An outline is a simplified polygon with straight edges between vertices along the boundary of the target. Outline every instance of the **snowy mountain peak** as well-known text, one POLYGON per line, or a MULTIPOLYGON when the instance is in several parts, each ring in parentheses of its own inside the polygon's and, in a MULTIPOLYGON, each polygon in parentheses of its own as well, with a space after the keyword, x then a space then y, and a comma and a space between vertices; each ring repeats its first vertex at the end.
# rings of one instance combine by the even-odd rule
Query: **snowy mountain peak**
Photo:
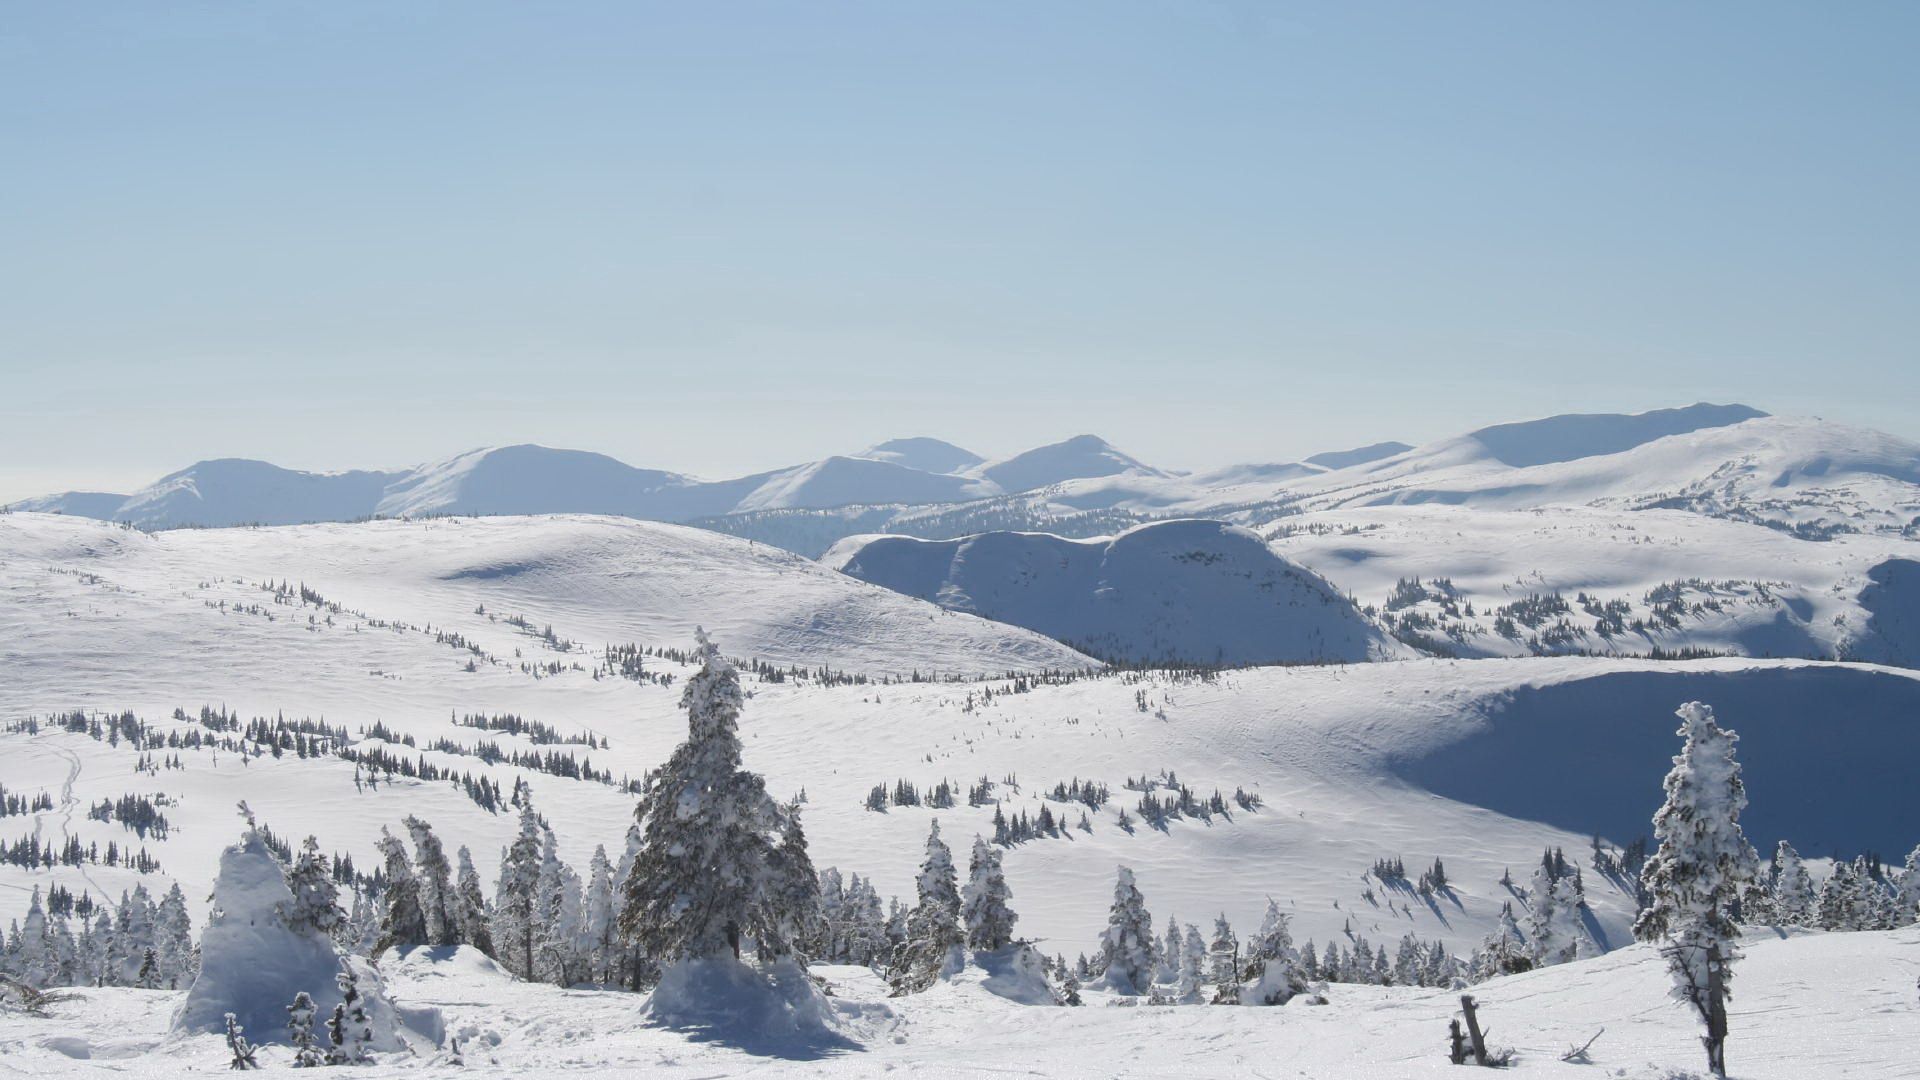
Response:
POLYGON ((957 474, 984 463, 984 458, 957 445, 929 437, 909 437, 887 440, 852 456, 858 458, 881 461, 920 471, 941 474, 957 474))
POLYGON ((1128 473, 1159 477, 1165 475, 1120 451, 1103 439, 1088 433, 1059 442, 1032 449, 983 467, 979 473, 1006 492, 1029 491, 1069 480, 1096 478, 1128 473))

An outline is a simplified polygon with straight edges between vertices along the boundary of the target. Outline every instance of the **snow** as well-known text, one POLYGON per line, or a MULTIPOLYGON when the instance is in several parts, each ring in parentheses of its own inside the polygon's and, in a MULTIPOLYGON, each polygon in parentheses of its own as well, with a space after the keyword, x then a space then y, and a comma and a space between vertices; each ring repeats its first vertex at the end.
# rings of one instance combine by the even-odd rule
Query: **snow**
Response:
MULTIPOLYGON (((634 995, 520 984, 462 969, 452 978, 411 957, 389 975, 395 999, 442 1011, 467 1067, 491 1075, 645 1075, 676 1079, 754 1075, 841 1077, 1025 1075, 1057 1077, 1251 1077, 1375 1080, 1463 1075, 1444 1058, 1447 1020, 1458 1013, 1458 994, 1450 991, 1334 985, 1325 1006, 1114 1008, 1089 990, 1085 1008, 1031 1008, 955 982, 914 997, 892 999, 864 969, 815 968, 849 1012, 840 1046, 748 1046, 724 1038, 692 1039, 672 1029, 640 1022, 634 995)), ((1740 1080, 1897 1080, 1911 1075, 1911 1034, 1919 1017, 1920 928, 1886 932, 1758 934, 1745 941, 1740 983, 1730 1004, 1729 1073, 1740 1080)), ((1666 999, 1667 975, 1654 949, 1639 944, 1602 957, 1489 981, 1472 989, 1494 1045, 1515 1047, 1517 1063, 1508 1075, 1663 1080, 1705 1074, 1698 1025, 1684 1007, 1666 999), (1585 1066, 1563 1064, 1558 1057, 1602 1031, 1585 1066)), ((85 989, 47 1021, 0 1013, 0 1047, 7 1065, 25 1075, 89 1076, 137 1070, 139 1076, 170 1077, 226 1068, 226 1049, 216 1035, 171 1039, 164 1024, 177 992, 85 989)), ((451 1051, 385 1056, 373 1075, 401 1074, 450 1060, 451 1051)), ((290 1051, 270 1045, 260 1052, 269 1068, 285 1066, 290 1051)))

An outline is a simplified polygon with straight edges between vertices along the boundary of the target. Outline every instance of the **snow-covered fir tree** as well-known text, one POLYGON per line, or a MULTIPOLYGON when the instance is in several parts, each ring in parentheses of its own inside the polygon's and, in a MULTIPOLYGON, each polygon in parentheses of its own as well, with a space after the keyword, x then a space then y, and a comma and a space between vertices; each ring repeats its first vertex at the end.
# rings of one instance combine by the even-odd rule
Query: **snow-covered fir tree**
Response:
POLYGON ((514 839, 503 851, 500 871, 496 886, 490 935, 496 951, 494 955, 509 971, 523 979, 533 980, 537 901, 542 863, 544 830, 528 793, 522 797, 518 830, 514 839))
POLYGON ((1121 865, 1118 869, 1108 926, 1102 936, 1098 966, 1108 988, 1117 993, 1129 995, 1144 995, 1152 989, 1156 964, 1152 921, 1131 869, 1121 865))
POLYGON ((313 1028, 317 1007, 307 991, 298 991, 291 1005, 287 1006, 289 1041, 294 1050, 293 1066, 297 1068, 319 1066, 325 1064, 325 1053, 313 1028))
POLYGON ((459 923, 457 919, 451 866, 440 841, 426 821, 410 814, 403 823, 414 845, 414 866, 418 884, 419 903, 425 920, 426 934, 425 943, 435 946, 448 946, 461 944, 459 923))
POLYGON ((618 959, 619 947, 617 928, 614 923, 615 909, 612 865, 604 845, 597 845, 589 863, 583 902, 584 959, 589 979, 602 984, 611 981, 613 968, 618 959))
POLYGON ((956 871, 949 847, 942 841, 937 818, 931 826, 921 867, 916 883, 916 904, 907 918, 906 939, 895 952, 891 980, 896 994, 918 992, 931 986, 941 977, 959 969, 966 934, 961 921, 961 903, 956 871))
POLYGON ((457 869, 455 911, 461 941, 490 956, 494 955, 490 913, 478 873, 468 848, 463 845, 457 853, 457 869))
POLYGON ((824 946, 825 930, 819 875, 812 862, 801 821, 800 803, 794 800, 784 808, 780 842, 774 853, 773 878, 773 906, 783 923, 769 948, 782 943, 804 961, 818 956, 824 946))
POLYGON ((284 916, 288 926, 297 931, 311 931, 332 936, 341 928, 347 917, 340 907, 338 890, 328 859, 320 852, 317 839, 308 835, 288 872, 287 881, 294 898, 284 916))
POLYGON ((1812 878, 1799 854, 1787 841, 1781 840, 1776 850, 1773 871, 1773 899, 1777 916, 1783 924, 1799 926, 1811 925, 1816 897, 1815 887, 1812 878))
POLYGON ((193 940, 191 919, 184 892, 176 881, 156 908, 155 919, 156 955, 160 978, 160 985, 168 989, 179 989, 192 980, 197 968, 197 954, 193 940))
POLYGON ((1171 983, 1178 980, 1184 944, 1184 933, 1176 917, 1170 914, 1157 951, 1156 982, 1171 983))
POLYGON ((1754 877, 1756 858, 1738 823, 1747 801, 1735 752, 1738 735, 1719 727, 1709 706, 1691 701, 1678 710, 1683 747, 1665 781, 1666 801, 1653 817, 1654 834, 1660 845, 1642 874, 1651 902, 1635 922, 1634 933, 1640 941, 1660 941, 1674 983, 1674 995, 1691 1006, 1706 1025, 1705 1044, 1710 1071, 1725 1076, 1726 1003, 1738 932, 1732 916, 1741 888, 1754 877))
POLYGON ((385 904, 380 940, 373 953, 376 957, 390 949, 425 943, 428 939, 427 921, 421 902, 421 889, 403 843, 384 828, 376 845, 384 857, 384 874, 386 879, 385 904))
POLYGON ((1476 982, 1497 976, 1531 970, 1533 950, 1527 941, 1514 914, 1511 902, 1505 902, 1502 907, 1496 927, 1487 937, 1473 956, 1470 967, 1470 977, 1476 982))
POLYGON ((1571 874, 1553 875, 1552 866, 1544 862, 1536 870, 1528 891, 1529 904, 1528 933, 1531 940, 1533 966, 1538 967, 1554 966, 1593 954, 1592 942, 1581 917, 1580 900, 1571 874))
POLYGON ((1009 907, 1011 893, 1004 877, 1000 851, 976 834, 970 858, 968 881, 962 896, 962 912, 969 948, 979 951, 991 951, 1007 946, 1013 941, 1013 927, 1018 917, 1009 907))
POLYGON ((374 1041, 373 1027, 357 977, 350 966, 343 965, 336 977, 336 985, 340 998, 334 1008, 327 1026, 330 1046, 326 1054, 326 1065, 357 1065, 369 1063, 371 1059, 369 1051, 374 1041))
POLYGON ((1180 959, 1175 986, 1175 1000, 1182 1004, 1200 1004, 1206 1000, 1203 990, 1206 970, 1207 944, 1197 926, 1188 923, 1183 934, 1180 949, 1180 959))
POLYGON ((533 979, 566 987, 578 981, 581 949, 584 938, 583 891, 579 876, 558 857, 557 840, 550 829, 543 836, 541 873, 538 879, 534 938, 533 979))
POLYGON ((1216 987, 1215 1003, 1226 1003, 1229 997, 1237 1003, 1240 972, 1239 943, 1224 912, 1217 916, 1208 948, 1207 980, 1216 987))
POLYGON ((1897 925, 1906 926, 1920 922, 1920 846, 1916 846, 1907 856, 1898 883, 1895 908, 1897 925))
POLYGON ((764 959, 792 954, 784 935, 792 921, 779 907, 781 892, 774 856, 784 830, 781 809, 768 795, 762 777, 743 768, 738 725, 743 699, 737 670, 702 631, 694 657, 701 667, 687 682, 681 699, 690 723, 688 737, 649 779, 635 815, 643 830, 642 843, 623 888, 622 933, 662 967, 687 959, 739 958, 744 943, 756 943, 764 959))
MULTIPOLYGON (((1277 903, 1270 898, 1261 926, 1247 942, 1238 994, 1239 1003, 1259 1006, 1282 1005, 1306 988, 1308 966, 1294 948, 1287 916, 1281 912, 1277 903)), ((1334 946, 1329 945, 1329 962, 1335 957, 1334 946)))

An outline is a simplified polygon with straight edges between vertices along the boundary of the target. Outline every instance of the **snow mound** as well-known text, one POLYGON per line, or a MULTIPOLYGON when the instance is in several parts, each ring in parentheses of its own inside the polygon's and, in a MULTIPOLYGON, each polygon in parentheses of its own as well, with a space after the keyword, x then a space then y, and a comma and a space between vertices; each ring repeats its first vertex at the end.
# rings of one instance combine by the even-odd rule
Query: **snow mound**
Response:
MULTIPOLYGON (((172 1019, 172 1030, 181 1033, 224 1032, 226 1014, 233 1014, 254 1043, 286 1043, 288 1036, 286 1007, 304 990, 315 1001, 317 1018, 329 1017, 343 995, 336 982, 343 960, 325 934, 289 928, 282 913, 292 907, 294 899, 281 868, 258 831, 249 829, 241 841, 223 851, 214 892, 214 908, 201 939, 201 968, 172 1019)), ((356 959, 352 966, 371 1024, 371 1050, 401 1049, 400 1021, 385 995, 377 970, 356 959)))
POLYGON ((879 1004, 858 1005, 827 998, 802 968, 789 961, 758 969, 731 957, 682 961, 668 968, 640 1011, 645 1022, 675 1030, 696 1040, 726 1043, 765 1057, 810 1058, 860 1048, 853 1036, 859 1029, 858 1021, 875 1022, 891 1018, 891 1010, 879 1004))
POLYGON ((1036 949, 1029 945, 1015 944, 997 950, 971 952, 967 967, 953 978, 953 982, 972 982, 987 993, 1027 1006, 1055 1006, 1061 1004, 1054 994, 1046 976, 1043 959, 1036 949))
POLYGON ((1254 533, 1216 521, 1182 520, 1143 525, 1111 540, 1068 540, 1042 533, 989 533, 947 542, 888 536, 845 542, 827 556, 848 575, 960 611, 1034 630, 1104 659, 1134 662, 1259 663, 1363 661, 1408 653, 1318 576, 1273 553, 1254 533))

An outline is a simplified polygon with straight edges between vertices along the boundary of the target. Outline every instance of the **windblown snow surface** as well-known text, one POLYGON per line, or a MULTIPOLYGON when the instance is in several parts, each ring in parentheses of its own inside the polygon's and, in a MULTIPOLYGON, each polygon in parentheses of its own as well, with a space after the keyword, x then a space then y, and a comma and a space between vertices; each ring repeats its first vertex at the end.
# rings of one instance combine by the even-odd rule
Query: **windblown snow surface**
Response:
MULTIPOLYGON (((1207 678, 1132 671, 1069 680, 863 683, 747 674, 746 757, 778 796, 801 793, 815 863, 872 876, 882 892, 909 896, 930 821, 958 843, 989 829, 993 807, 863 809, 875 783, 995 780, 1005 812, 1035 814, 1055 782, 1104 781, 1116 799, 1079 825, 1077 804, 1047 803, 1070 824, 1062 836, 1016 845, 1005 857, 1019 932, 1068 957, 1095 949, 1118 864, 1135 869, 1157 926, 1225 915, 1247 931, 1272 896, 1293 919, 1295 940, 1416 935, 1467 953, 1489 930, 1543 848, 1558 845, 1581 865, 1592 833, 1622 844, 1646 832, 1674 744, 1674 706, 1700 698, 1743 735, 1749 834, 1763 850, 1784 837, 1811 856, 1904 851, 1920 838, 1920 802, 1905 797, 1920 749, 1920 677, 1870 665, 1729 658, 1684 663, 1569 657, 1410 661, 1227 671, 1207 678), (1128 778, 1168 772, 1199 791, 1258 794, 1259 807, 1154 827, 1117 824, 1128 778), (1413 869, 1443 857, 1454 887, 1429 901, 1362 877, 1376 858, 1399 856, 1413 869)), ((510 713, 608 740, 606 748, 552 747, 629 778, 660 762, 684 733, 676 663, 648 657, 648 670, 677 676, 667 687, 597 670, 606 644, 682 646, 703 622, 732 655, 874 675, 1082 668, 1089 660, 1043 637, 877 589, 788 554, 693 530, 595 518, 441 520, 146 534, 93 522, 20 512, 0 517, 0 719, 13 723, 75 710, 131 712, 160 729, 195 727, 202 705, 366 729, 377 721, 416 741, 531 749, 523 739, 454 725, 458 713, 510 713)), ((1442 1070, 1447 993, 1335 986, 1326 1008, 1020 1009, 963 980, 866 1014, 837 1049, 754 1050, 638 1026, 631 994, 512 985, 470 958, 383 960, 396 1006, 440 1009, 471 1065, 501 1072, 625 1066, 677 1075, 1023 1070, 1045 1075, 1403 1076, 1442 1070)), ((142 844, 160 863, 155 893, 177 879, 196 906, 207 897, 221 850, 238 837, 240 799, 280 835, 306 836, 371 867, 380 828, 417 813, 453 848, 471 846, 487 880, 515 822, 483 811, 451 784, 398 780, 360 791, 345 760, 181 752, 181 768, 141 771, 134 751, 64 731, 0 734, 0 784, 53 797, 55 810, 0 820, 0 836, 142 843, 85 808, 129 792, 167 795, 172 832, 142 844)), ((1730 1057, 1739 1076, 1901 1076, 1915 1023, 1920 938, 1910 931, 1754 941, 1737 985, 1730 1057)), ((1522 1048, 1522 1070, 1572 1076, 1553 1057, 1605 1026, 1594 1055, 1610 1075, 1668 1078, 1700 1064, 1693 1028, 1646 947, 1626 947, 1633 904, 1622 883, 1587 874, 1592 933, 1611 955, 1478 987, 1497 1041, 1522 1048)), ((225 1065, 217 1038, 164 1041, 177 993, 87 990, 53 1021, 0 1020, 5 1063, 35 1074, 126 1067, 153 1074, 225 1065)), ((634 801, 618 787, 394 744, 390 751, 532 788, 570 863, 621 841, 634 801)), ((93 866, 32 873, 0 867, 0 919, 20 916, 36 883, 116 896, 138 878, 128 869, 93 866)), ((823 972, 850 1001, 882 996, 870 974, 823 972)))
MULTIPOLYGON (((1079 1009, 1027 1008, 990 994, 969 978, 906 999, 885 999, 886 986, 862 968, 816 967, 839 998, 868 1012, 838 1043, 765 1045, 743 1033, 698 1040, 637 1022, 633 995, 517 983, 476 953, 418 950, 386 961, 391 994, 441 1011, 462 1052, 439 1051, 369 1070, 367 1075, 404 1075, 416 1064, 502 1078, 578 1073, 687 1079, 734 1076, 865 1077, 908 1075, 944 1078, 1004 1076, 1151 1078, 1179 1077, 1361 1080, 1462 1075, 1443 1057, 1447 1020, 1459 1010, 1450 990, 1338 986, 1328 1005, 1280 1008, 1106 1008, 1096 993, 1079 1009)), ((1730 1008, 1729 1074, 1743 1080, 1902 1080, 1910 1076, 1920 929, 1885 932, 1749 936, 1730 1008)), ((1516 1064, 1499 1076, 1673 1080, 1700 1077, 1697 1032, 1680 1006, 1664 1000, 1668 976, 1651 946, 1635 945, 1600 958, 1492 980, 1473 989, 1494 1046, 1516 1049, 1516 1064), (1587 1065, 1563 1064, 1559 1056, 1596 1035, 1587 1065)), ((23 1075, 180 1076, 225 1068, 227 1054, 217 1037, 170 1038, 164 1024, 177 993, 104 988, 82 991, 50 1021, 0 1016, 0 1046, 9 1068, 23 1075)), ((270 1046, 260 1056, 269 1069, 286 1065, 289 1052, 270 1046)))

